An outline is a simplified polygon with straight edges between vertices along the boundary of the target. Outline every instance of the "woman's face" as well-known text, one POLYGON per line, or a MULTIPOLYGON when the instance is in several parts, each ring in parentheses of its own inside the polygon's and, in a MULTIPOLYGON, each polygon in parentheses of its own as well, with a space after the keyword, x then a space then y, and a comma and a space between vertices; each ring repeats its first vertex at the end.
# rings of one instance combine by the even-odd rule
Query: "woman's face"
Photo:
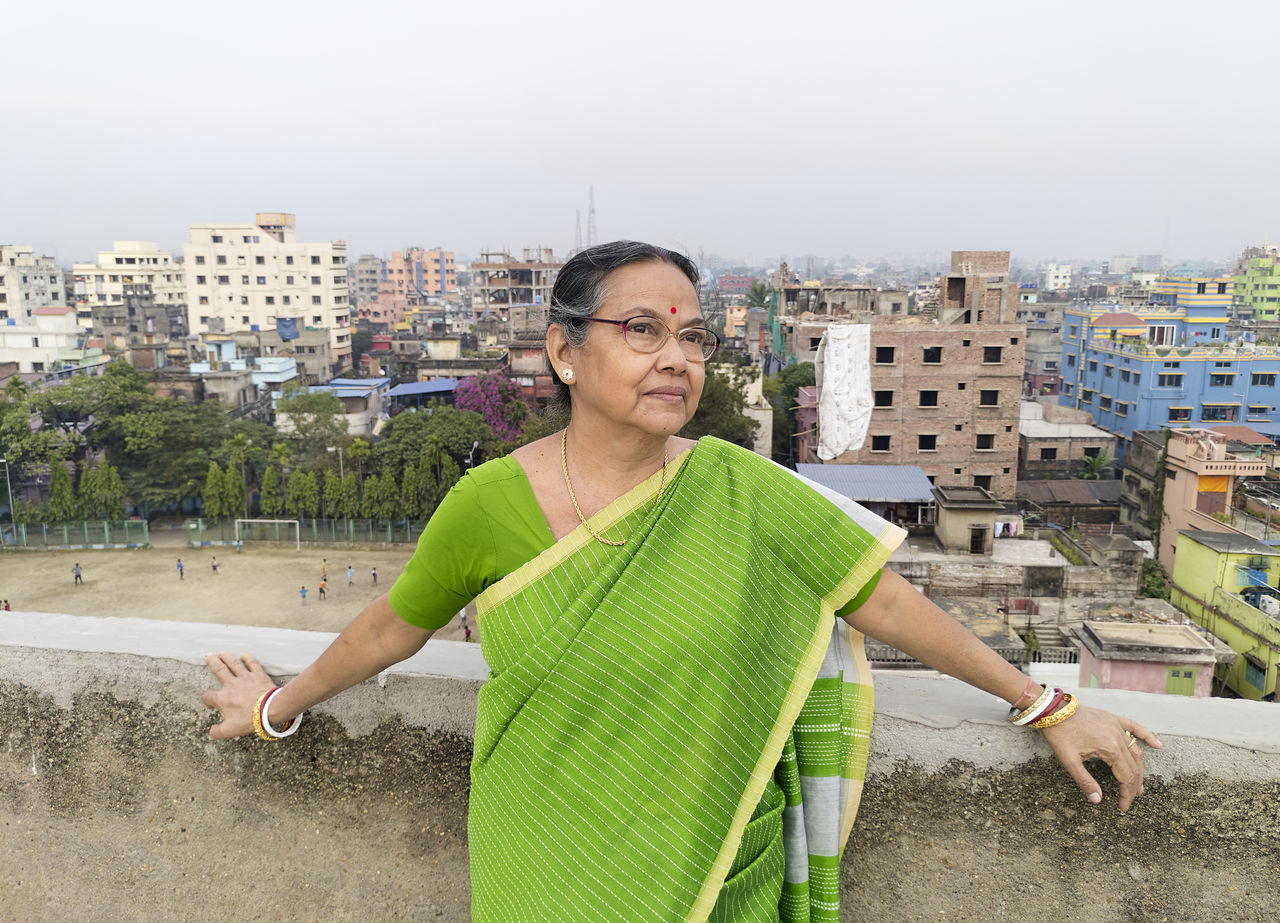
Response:
MULTIPOLYGON (((668 337, 657 353, 640 353, 626 343, 621 326, 591 323, 586 342, 581 348, 567 350, 574 373, 571 388, 573 418, 591 418, 631 427, 650 435, 673 435, 695 414, 705 377, 705 363, 687 359, 674 337, 668 337)), ((596 318, 621 321, 643 316, 672 332, 705 324, 694 287, 681 270, 667 262, 647 261, 618 268, 604 279, 605 296, 596 318)))

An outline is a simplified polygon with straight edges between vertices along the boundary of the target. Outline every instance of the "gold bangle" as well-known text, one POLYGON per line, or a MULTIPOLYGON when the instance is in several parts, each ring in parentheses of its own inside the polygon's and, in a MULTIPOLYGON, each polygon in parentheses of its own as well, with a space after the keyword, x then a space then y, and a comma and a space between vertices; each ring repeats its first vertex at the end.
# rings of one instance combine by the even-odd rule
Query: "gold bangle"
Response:
POLYGON ((274 687, 264 692, 257 701, 252 714, 252 721, 256 735, 261 739, 267 741, 274 741, 279 739, 268 734, 264 728, 262 722, 262 710, 265 701, 274 689, 274 687))
POLYGON ((1079 706, 1078 700, 1068 692, 1063 698, 1063 704, 1053 713, 1030 724, 1031 728, 1042 729, 1052 727, 1065 721, 1075 713, 1079 706))

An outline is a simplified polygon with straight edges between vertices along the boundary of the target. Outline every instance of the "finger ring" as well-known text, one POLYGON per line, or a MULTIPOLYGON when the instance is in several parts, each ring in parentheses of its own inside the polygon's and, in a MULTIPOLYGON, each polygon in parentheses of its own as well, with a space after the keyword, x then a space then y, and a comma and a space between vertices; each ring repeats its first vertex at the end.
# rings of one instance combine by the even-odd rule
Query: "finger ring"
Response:
POLYGON ((1133 747, 1137 741, 1137 737, 1130 732, 1126 731, 1126 735, 1129 739, 1126 745, 1127 749, 1133 747))

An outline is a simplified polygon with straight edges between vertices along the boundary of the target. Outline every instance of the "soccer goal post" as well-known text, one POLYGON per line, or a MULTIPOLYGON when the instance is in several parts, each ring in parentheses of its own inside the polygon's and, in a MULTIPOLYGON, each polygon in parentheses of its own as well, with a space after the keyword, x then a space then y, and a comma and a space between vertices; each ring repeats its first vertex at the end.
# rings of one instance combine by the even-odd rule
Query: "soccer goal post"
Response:
MULTIPOLYGON (((236 519, 235 524, 236 541, 241 541, 242 539, 257 540, 281 541, 281 527, 292 526, 297 550, 300 550, 300 520, 272 519, 236 519)), ((288 529, 285 528, 285 540, 287 540, 288 529)))

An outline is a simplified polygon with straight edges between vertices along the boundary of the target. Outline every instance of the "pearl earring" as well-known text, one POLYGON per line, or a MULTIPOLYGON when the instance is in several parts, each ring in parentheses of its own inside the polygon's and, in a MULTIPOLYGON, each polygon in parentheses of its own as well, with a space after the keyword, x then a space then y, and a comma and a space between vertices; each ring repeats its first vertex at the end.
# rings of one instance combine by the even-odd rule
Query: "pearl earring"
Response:
POLYGON ((562 372, 562 379, 566 382, 572 381, 574 376, 574 371, 570 368, 565 368, 562 372))

